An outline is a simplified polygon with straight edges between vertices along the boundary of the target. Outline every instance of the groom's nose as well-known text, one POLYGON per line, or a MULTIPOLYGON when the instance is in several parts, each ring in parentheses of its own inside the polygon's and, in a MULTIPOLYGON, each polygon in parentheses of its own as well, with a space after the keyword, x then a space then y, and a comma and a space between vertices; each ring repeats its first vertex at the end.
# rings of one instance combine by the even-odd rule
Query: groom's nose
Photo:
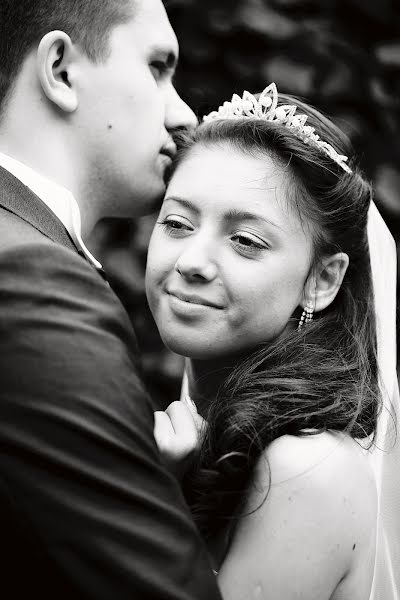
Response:
POLYGON ((175 89, 172 87, 167 101, 165 123, 166 127, 169 131, 180 128, 191 129, 197 127, 198 121, 194 113, 188 105, 184 102, 175 89))

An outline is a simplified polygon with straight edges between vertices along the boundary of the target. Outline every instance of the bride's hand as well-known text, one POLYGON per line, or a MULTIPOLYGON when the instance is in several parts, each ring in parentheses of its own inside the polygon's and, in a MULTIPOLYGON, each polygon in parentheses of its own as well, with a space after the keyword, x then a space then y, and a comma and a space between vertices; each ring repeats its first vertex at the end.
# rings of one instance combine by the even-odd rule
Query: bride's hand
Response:
POLYGON ((156 411, 154 414, 154 436, 159 449, 164 458, 169 468, 178 478, 182 477, 189 466, 194 453, 199 448, 202 436, 206 426, 206 422, 198 413, 195 405, 190 398, 185 398, 185 400, 172 402, 165 411, 156 411))

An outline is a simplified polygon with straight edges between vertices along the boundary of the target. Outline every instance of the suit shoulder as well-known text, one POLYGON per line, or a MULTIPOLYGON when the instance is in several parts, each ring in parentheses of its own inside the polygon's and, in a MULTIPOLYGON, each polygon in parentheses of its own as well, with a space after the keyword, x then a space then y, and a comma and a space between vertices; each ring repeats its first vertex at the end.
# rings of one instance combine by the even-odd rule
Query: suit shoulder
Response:
POLYGON ((0 311, 3 316, 8 315, 14 323, 18 317, 18 313, 22 313, 26 306, 32 314, 48 314, 52 311, 64 319, 68 318, 76 323, 81 322, 84 314, 86 318, 109 328, 117 328, 122 338, 127 338, 136 356, 137 352, 136 337, 127 313, 117 296, 92 265, 77 253, 49 240, 43 235, 37 240, 23 243, 19 242, 17 246, 0 251, 0 311))
MULTIPOLYGON (((74 279, 78 279, 80 286, 85 281, 97 286, 106 287, 103 280, 92 266, 75 251, 53 241, 42 234, 38 232, 23 239, 17 238, 11 243, 0 246, 0 286, 4 285, 9 277, 14 280, 24 280, 30 284, 34 281, 38 283, 48 279, 51 286, 58 284, 73 284, 74 279)), ((32 227, 28 228, 31 234, 32 227)))
POLYGON ((11 249, 25 243, 43 240, 52 243, 47 237, 26 221, 13 213, 5 209, 0 204, 0 251, 11 249))
POLYGON ((9 262, 13 262, 16 258, 20 259, 24 255, 24 263, 28 262, 31 264, 39 259, 44 266, 50 266, 52 256, 57 256, 58 261, 61 255, 65 257, 62 263, 68 262, 67 257, 73 262, 77 260, 82 262, 81 258, 71 242, 71 248, 68 248, 60 243, 53 240, 37 229, 29 222, 0 206, 0 261, 3 268, 9 262), (44 254, 47 254, 47 260, 44 260, 44 254))

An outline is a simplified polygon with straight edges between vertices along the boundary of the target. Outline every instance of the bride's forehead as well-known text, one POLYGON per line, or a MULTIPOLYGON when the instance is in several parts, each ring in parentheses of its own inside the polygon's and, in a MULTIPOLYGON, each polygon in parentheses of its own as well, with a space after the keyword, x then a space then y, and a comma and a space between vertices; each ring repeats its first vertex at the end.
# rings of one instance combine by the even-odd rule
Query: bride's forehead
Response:
POLYGON ((267 169, 273 165, 277 167, 273 154, 267 151, 263 152, 249 152, 227 142, 222 142, 218 143, 212 142, 197 142, 191 148, 186 151, 181 162, 177 168, 179 169, 184 166, 185 168, 200 169, 206 165, 210 166, 214 165, 219 168, 224 164, 228 168, 233 165, 241 171, 250 169, 257 170, 267 169))
POLYGON ((288 198, 288 187, 290 179, 284 169, 274 160, 267 155, 254 157, 234 149, 217 147, 201 147, 193 149, 177 167, 167 189, 166 202, 174 198, 190 202, 191 208, 201 212, 243 212, 267 215, 273 213, 282 220, 298 221, 299 215, 288 198))
POLYGON ((262 192, 271 187, 276 188, 284 187, 285 175, 281 167, 268 155, 262 157, 247 155, 240 151, 229 147, 209 147, 199 146, 192 149, 178 165, 171 179, 169 188, 184 187, 196 187, 202 190, 213 190, 220 193, 237 189, 244 189, 250 196, 252 191, 262 192))

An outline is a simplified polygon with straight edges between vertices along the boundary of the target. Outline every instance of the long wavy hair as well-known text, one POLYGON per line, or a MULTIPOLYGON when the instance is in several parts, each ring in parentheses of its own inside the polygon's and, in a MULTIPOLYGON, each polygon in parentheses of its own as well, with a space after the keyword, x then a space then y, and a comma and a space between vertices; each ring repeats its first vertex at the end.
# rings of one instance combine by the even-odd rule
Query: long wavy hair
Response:
MULTIPOLYGON (((285 434, 304 436, 331 430, 345 432, 354 438, 373 438, 380 404, 377 379, 376 339, 372 284, 367 235, 367 216, 371 198, 371 187, 353 161, 349 163, 353 173, 347 173, 328 157, 300 140, 285 126, 261 120, 242 119, 210 121, 201 125, 194 134, 186 138, 178 156, 178 166, 195 146, 230 146, 241 152, 259 157, 266 155, 277 161, 287 175, 286 195, 289 203, 295 207, 304 223, 310 224, 313 238, 313 269, 323 257, 341 251, 348 254, 350 263, 337 296, 327 309, 317 314, 313 323, 299 331, 295 327, 281 340, 256 347, 253 353, 241 362, 224 382, 216 398, 212 400, 207 414, 208 426, 201 448, 193 468, 184 481, 184 491, 199 529, 206 539, 214 538, 241 517, 256 463, 268 445, 275 439, 285 434)), ((308 122, 322 138, 341 153, 351 156, 352 152, 348 139, 331 121, 312 108, 292 97, 280 95, 280 103, 297 105, 300 112, 308 115, 308 122)))

